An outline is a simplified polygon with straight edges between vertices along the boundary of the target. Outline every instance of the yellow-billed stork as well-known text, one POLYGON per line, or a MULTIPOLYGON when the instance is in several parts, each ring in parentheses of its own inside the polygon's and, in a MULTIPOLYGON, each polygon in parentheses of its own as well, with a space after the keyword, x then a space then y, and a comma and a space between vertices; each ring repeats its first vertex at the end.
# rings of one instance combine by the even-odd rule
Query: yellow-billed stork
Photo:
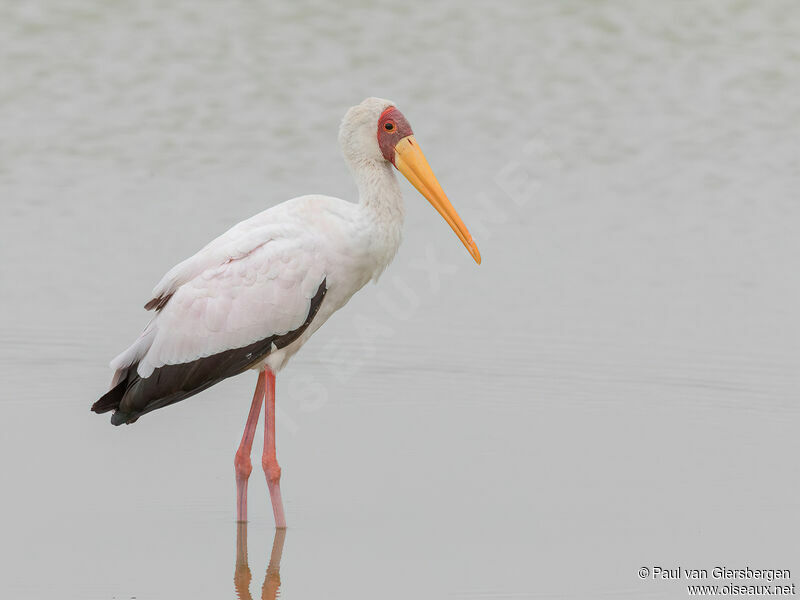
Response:
POLYGON ((318 194, 290 199, 236 225, 195 254, 170 270, 154 288, 153 297, 144 307, 156 313, 137 340, 110 363, 115 372, 110 390, 91 406, 97 414, 113 410, 113 424, 133 423, 142 415, 189 397, 225 379, 251 369, 258 371, 257 384, 241 443, 235 457, 238 521, 247 521, 247 482, 252 469, 250 455, 262 401, 266 405, 264 451, 262 461, 270 492, 276 528, 286 527, 275 444, 275 375, 308 338, 371 279, 376 280, 394 257, 400 243, 404 212, 401 190, 391 166, 395 166, 441 214, 479 265, 482 260, 476 244, 444 193, 418 145, 408 121, 391 101, 370 97, 347 111, 340 128, 339 142, 360 194, 358 204, 318 194))

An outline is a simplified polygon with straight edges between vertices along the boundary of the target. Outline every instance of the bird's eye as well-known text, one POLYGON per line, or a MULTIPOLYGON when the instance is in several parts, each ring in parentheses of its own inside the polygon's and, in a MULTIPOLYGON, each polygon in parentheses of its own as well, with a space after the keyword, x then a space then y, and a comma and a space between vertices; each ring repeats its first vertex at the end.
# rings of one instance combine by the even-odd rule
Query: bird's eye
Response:
POLYGON ((389 122, 387 122, 384 126, 385 130, 390 132, 394 130, 395 127, 393 123, 389 122))

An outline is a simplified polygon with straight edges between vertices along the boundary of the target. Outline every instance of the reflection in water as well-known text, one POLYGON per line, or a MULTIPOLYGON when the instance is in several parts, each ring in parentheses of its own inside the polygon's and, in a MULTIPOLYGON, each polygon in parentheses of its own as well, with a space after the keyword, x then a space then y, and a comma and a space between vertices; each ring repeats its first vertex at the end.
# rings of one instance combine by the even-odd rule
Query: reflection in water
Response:
MULTIPOLYGON (((248 565, 247 548, 247 522, 237 522, 236 560, 234 580, 236 595, 242 600, 252 600, 249 587, 252 576, 248 565)), ((276 529, 270 558, 262 588, 261 600, 273 600, 278 597, 278 593, 280 586, 280 562, 286 534, 286 529, 276 529)))

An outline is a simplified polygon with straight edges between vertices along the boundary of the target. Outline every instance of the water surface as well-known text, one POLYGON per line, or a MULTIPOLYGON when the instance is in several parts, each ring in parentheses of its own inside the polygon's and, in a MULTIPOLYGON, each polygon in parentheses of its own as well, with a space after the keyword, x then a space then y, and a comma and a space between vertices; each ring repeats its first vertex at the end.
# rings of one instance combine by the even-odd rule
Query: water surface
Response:
MULTIPOLYGON (((56 4, 14 3, 0 7, 0 37, 4 42, 0 88, 0 248, 1 473, 5 493, 0 514, 0 596, 12 598, 234 598, 245 576, 234 517, 233 459, 256 378, 246 374, 128 427, 114 428, 87 409, 109 384, 107 364, 146 324, 141 306, 164 271, 239 220, 297 194, 320 192, 356 199, 336 144, 337 124, 347 108, 370 94, 394 99, 408 117, 441 183, 473 232, 485 260, 479 269, 429 205, 408 185, 405 245, 377 287, 369 286, 321 330, 278 378, 279 449, 289 530, 281 545, 281 598, 685 598, 682 584, 638 579, 640 566, 799 568, 800 490, 797 475, 800 374, 798 251, 800 6, 790 2, 626 3, 616 2, 396 3, 116 3, 67 1, 56 4)), ((249 564, 252 596, 278 573, 267 569, 276 542, 265 482, 258 469, 250 485, 249 564)))

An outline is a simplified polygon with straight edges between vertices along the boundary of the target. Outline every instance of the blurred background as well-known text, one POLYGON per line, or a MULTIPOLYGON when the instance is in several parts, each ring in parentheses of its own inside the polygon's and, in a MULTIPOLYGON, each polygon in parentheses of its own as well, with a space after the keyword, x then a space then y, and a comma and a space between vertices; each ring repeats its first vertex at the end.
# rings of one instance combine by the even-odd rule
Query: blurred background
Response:
MULTIPOLYGON (((320 192, 356 201, 355 189, 337 148, 337 126, 347 108, 372 95, 393 99, 407 116, 439 180, 471 230, 485 259, 478 268, 443 221, 406 182, 405 243, 377 286, 368 286, 318 332, 278 377, 278 449, 288 524, 280 570, 282 598, 683 598, 684 583, 639 579, 640 566, 800 569, 800 485, 797 472, 800 376, 799 255, 800 5, 788 1, 628 2, 122 2, 69 1, 1 4, 0 147, 0 474, 0 596, 11 598, 233 598, 236 549, 233 461, 256 379, 247 373, 127 427, 115 428, 88 410, 111 381, 107 362, 134 339, 148 319, 141 307, 164 272, 233 224, 287 198, 320 192)), ((256 598, 273 544, 272 516, 259 460, 259 432, 250 487, 249 561, 256 598)))

